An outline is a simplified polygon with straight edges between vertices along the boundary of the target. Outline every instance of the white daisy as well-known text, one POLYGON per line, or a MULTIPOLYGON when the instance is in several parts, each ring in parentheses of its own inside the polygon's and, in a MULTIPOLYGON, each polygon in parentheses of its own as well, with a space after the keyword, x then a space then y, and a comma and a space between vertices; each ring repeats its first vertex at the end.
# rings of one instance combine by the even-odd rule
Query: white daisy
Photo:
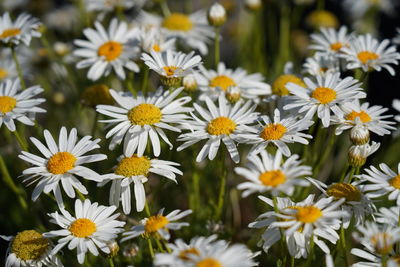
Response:
POLYGON ((182 127, 191 131, 182 134, 178 137, 178 141, 185 142, 177 148, 178 152, 202 140, 208 139, 197 156, 196 161, 199 162, 203 160, 208 156, 209 160, 213 160, 217 154, 219 148, 222 141, 225 145, 233 161, 237 163, 241 160, 235 143, 242 135, 250 131, 255 131, 248 124, 254 123, 258 114, 254 112, 256 106, 250 101, 245 103, 241 100, 232 105, 228 103, 224 95, 220 95, 218 99, 218 108, 209 97, 205 101, 208 111, 194 102, 194 108, 201 117, 191 113, 193 120, 182 125, 182 127))
POLYGON ((160 28, 163 33, 169 38, 177 38, 184 45, 190 48, 198 50, 202 55, 206 55, 208 52, 208 45, 215 34, 213 28, 208 25, 206 13, 203 9, 189 15, 181 13, 172 13, 168 16, 164 18, 156 15, 145 12, 141 12, 139 16, 139 23, 143 25, 150 25, 154 27, 160 28))
MULTIPOLYGON (((318 199, 315 203, 314 199, 314 195, 309 195, 305 200, 288 207, 275 214, 277 221, 271 223, 271 227, 278 227, 285 230, 285 235, 291 235, 300 229, 302 233, 306 238, 310 239, 311 236, 319 237, 328 240, 335 245, 340 236, 336 232, 342 224, 340 218, 350 215, 345 211, 338 209, 345 200, 343 198, 337 201, 332 197, 318 199)), ((329 249, 323 240, 314 240, 315 244, 321 248, 325 253, 329 253, 329 249)))
POLYGON ((271 86, 264 82, 264 78, 260 73, 248 74, 247 71, 241 68, 234 69, 228 69, 222 61, 218 65, 217 70, 208 70, 201 66, 200 67, 200 72, 196 73, 196 78, 199 88, 202 92, 198 99, 205 100, 206 97, 209 97, 213 100, 217 99, 220 94, 228 95, 228 88, 233 87, 238 88, 240 92, 240 97, 257 101, 260 96, 271 94, 271 86))
POLYGON ((326 56, 320 53, 317 53, 312 57, 307 58, 305 63, 303 65, 304 72, 310 74, 308 75, 317 76, 324 76, 328 74, 329 73, 335 73, 339 72, 339 68, 337 59, 334 58, 329 56, 326 56))
POLYGON ((153 50, 150 54, 143 53, 141 58, 148 67, 159 74, 162 82, 166 85, 170 86, 175 85, 179 85, 183 77, 193 72, 193 69, 201 64, 201 57, 198 55, 194 55, 193 51, 188 54, 185 54, 181 52, 175 52, 171 50, 167 50, 163 53, 159 53, 153 50))
POLYGON ((99 205, 97 202, 93 203, 88 199, 84 201, 77 199, 75 202, 75 217, 63 208, 60 209, 61 213, 56 212, 48 215, 53 219, 49 221, 60 226, 63 229, 48 232, 43 235, 46 237, 63 237, 58 240, 58 243, 52 251, 52 255, 56 253, 61 249, 68 244, 68 249, 77 249, 77 259, 80 264, 84 263, 85 256, 88 251, 97 257, 99 254, 99 249, 106 254, 110 254, 110 249, 107 243, 117 238, 117 234, 122 232, 125 222, 114 220, 120 215, 117 213, 113 214, 116 209, 115 205, 110 207, 99 205))
POLYGON ((83 40, 75 40, 74 42, 79 48, 73 51, 75 56, 85 58, 76 64, 78 69, 90 67, 87 75, 90 80, 97 80, 104 75, 108 76, 113 69, 120 79, 125 79, 126 75, 125 74, 124 67, 131 71, 138 72, 139 70, 138 66, 134 61, 137 57, 140 49, 137 45, 138 32, 134 29, 129 29, 126 22, 119 22, 114 17, 109 24, 108 32, 97 20, 95 23, 95 29, 87 28, 83 32, 89 41, 83 40))
POLYGON ((0 55, 0 81, 4 81, 8 79, 13 79, 18 77, 18 73, 16 69, 15 63, 11 56, 11 54, 7 54, 5 53, 0 55))
POLYGON ((393 206, 388 208, 384 207, 380 207, 379 212, 375 213, 376 218, 376 222, 383 224, 387 224, 393 226, 393 227, 397 227, 399 224, 399 218, 400 208, 397 206, 393 206))
POLYGON ((8 267, 18 266, 24 267, 63 266, 61 262, 55 255, 51 253, 53 246, 49 239, 45 238, 42 234, 34 230, 25 230, 20 232, 15 236, 0 236, 0 238, 10 242, 6 253, 7 257, 5 262, 5 266, 8 267))
MULTIPOLYGON (((398 99, 394 99, 392 103, 392 107, 396 110, 397 110, 398 113, 400 113, 400 100, 398 99)), ((394 117, 397 122, 400 122, 400 115, 397 115, 394 117)))
POLYGON ((310 36, 313 42, 309 48, 317 51, 326 57, 330 57, 332 56, 337 57, 341 53, 341 49, 350 45, 351 35, 348 34, 347 26, 343 26, 338 30, 331 28, 321 28, 319 33, 315 33, 310 36))
POLYGON ((181 266, 185 266, 185 262, 191 261, 190 255, 200 255, 200 250, 207 249, 212 243, 216 241, 217 237, 216 234, 208 237, 195 237, 190 240, 189 244, 185 243, 182 239, 178 239, 173 243, 169 243, 168 246, 172 252, 170 253, 158 253, 155 255, 154 264, 155 266, 174 267, 181 266))
POLYGON ((338 123, 339 125, 336 129, 334 134, 339 135, 345 130, 352 129, 358 125, 367 129, 370 131, 382 136, 386 134, 390 134, 390 130, 395 130, 396 128, 392 126, 395 122, 384 120, 393 116, 391 115, 381 115, 389 109, 381 106, 370 106, 368 102, 361 104, 358 100, 351 102, 347 102, 343 104, 338 108, 332 109, 337 117, 332 119, 334 123, 338 123))
POLYGON ((112 137, 109 148, 112 150, 124 140, 124 155, 131 156, 136 152, 140 158, 146 149, 149 136, 152 146, 154 155, 159 157, 161 149, 159 135, 171 148, 173 147, 166 135, 163 129, 176 132, 180 132, 179 128, 171 124, 183 123, 189 117, 183 113, 191 112, 193 108, 183 107, 187 103, 192 99, 188 96, 174 99, 182 92, 183 88, 179 88, 171 92, 167 90, 164 93, 161 87, 154 93, 146 98, 139 93, 138 97, 134 98, 128 93, 119 93, 111 89, 110 93, 120 107, 105 105, 97 105, 96 111, 112 118, 100 122, 108 123, 111 128, 106 135, 106 139, 112 137))
POLYGON ((101 176, 89 168, 82 166, 82 164, 100 161, 108 157, 103 154, 97 154, 83 155, 99 147, 100 139, 91 140, 91 136, 85 136, 78 142, 77 130, 73 128, 68 135, 66 128, 62 127, 60 131, 58 146, 48 130, 44 130, 44 137, 46 141, 47 147, 37 139, 32 136, 30 139, 45 158, 25 151, 18 157, 34 166, 23 171, 24 181, 29 185, 38 182, 32 194, 32 200, 36 201, 42 192, 47 193, 53 191, 59 207, 64 207, 61 191, 61 184, 68 197, 75 198, 75 189, 84 194, 88 193, 85 187, 75 176, 79 176, 86 180, 101 181, 101 176))
POLYGON ((102 175, 104 181, 100 184, 103 185, 111 181, 112 181, 109 198, 110 205, 119 206, 119 202, 121 201, 124 213, 129 214, 131 210, 131 191, 130 186, 133 182, 136 202, 136 211, 142 211, 145 205, 146 200, 145 191, 143 184, 148 181, 148 177, 151 173, 163 176, 177 183, 176 179, 176 174, 180 175, 184 174, 174 166, 180 166, 180 164, 174 162, 155 159, 151 159, 145 156, 138 157, 136 154, 131 156, 121 156, 117 165, 113 173, 102 175))
POLYGON ((357 99, 366 97, 366 94, 363 92, 359 82, 351 77, 347 77, 343 79, 340 78, 340 73, 336 73, 332 74, 328 74, 324 77, 316 76, 314 81, 308 78, 303 79, 308 87, 304 88, 293 83, 289 83, 287 86, 288 90, 295 96, 287 96, 292 101, 283 108, 286 110, 300 107, 299 113, 306 113, 305 117, 312 118, 316 112, 324 127, 328 127, 331 120, 331 110, 337 107, 337 105, 357 99))
POLYGON ((390 41, 386 39, 381 42, 374 38, 369 34, 365 35, 361 35, 354 39, 350 43, 350 47, 343 47, 342 50, 343 53, 342 56, 347 62, 346 68, 351 69, 361 68, 364 72, 373 71, 371 70, 381 71, 383 67, 393 76, 395 75, 395 71, 390 64, 397 65, 400 58, 400 53, 397 52, 395 46, 387 47, 390 45, 390 41))
POLYGON ((358 168, 363 166, 365 163, 367 158, 378 150, 381 144, 373 141, 372 140, 371 144, 367 143, 360 145, 354 145, 349 148, 348 155, 348 162, 350 166, 358 168))
POLYGON ((185 226, 189 226, 189 223, 185 222, 174 222, 192 213, 192 210, 188 210, 181 212, 179 210, 175 210, 168 214, 164 216, 163 213, 164 209, 161 209, 158 214, 145 219, 141 220, 139 225, 133 226, 130 231, 123 232, 124 237, 120 240, 123 242, 137 237, 141 235, 147 236, 147 237, 156 235, 154 236, 160 237, 166 240, 170 238, 169 230, 178 230, 185 226))
POLYGON ((0 18, 0 39, 3 43, 17 45, 22 42, 28 47, 33 36, 37 38, 42 36, 38 29, 41 24, 38 19, 34 18, 27 14, 23 14, 19 15, 15 21, 12 21, 8 12, 5 12, 0 18))
POLYGON ((380 170, 371 165, 369 169, 363 169, 368 174, 363 174, 357 177, 366 180, 371 183, 365 186, 365 191, 371 191, 366 195, 372 198, 375 198, 383 196, 389 193, 388 200, 396 200, 396 203, 399 207, 400 203, 400 163, 398 164, 398 168, 397 173, 390 169, 385 163, 379 164, 380 170))
POLYGON ((160 53, 169 50, 175 50, 175 43, 176 39, 175 38, 171 38, 167 39, 165 35, 157 28, 153 28, 147 29, 143 27, 140 32, 140 43, 142 50, 143 51, 147 53, 151 53, 152 51, 160 53))
POLYGON ((21 88, 19 79, 9 79, 4 82, 0 83, 0 127, 4 123, 7 128, 11 131, 15 131, 16 127, 14 121, 16 120, 22 123, 30 126, 34 125, 35 113, 42 113, 47 112, 43 109, 36 106, 46 101, 42 98, 32 98, 44 91, 41 87, 37 86, 30 87, 22 91, 21 92, 21 88))
POLYGON ((328 186, 324 183, 316 179, 311 178, 307 178, 310 182, 316 186, 326 197, 334 197, 335 200, 338 200, 344 197, 345 201, 341 206, 342 209, 352 216, 346 216, 342 218, 344 228, 348 228, 351 219, 354 218, 356 226, 364 224, 366 217, 373 213, 376 209, 375 204, 367 197, 365 189, 365 185, 362 185, 360 181, 350 183, 344 182, 333 183, 328 186))
POLYGON ((300 177, 312 174, 311 167, 307 166, 301 166, 298 160, 299 156, 294 154, 283 162, 282 157, 282 153, 278 150, 275 156, 272 155, 263 150, 260 154, 260 156, 256 155, 249 155, 248 160, 247 168, 237 167, 235 169, 236 174, 241 175, 249 181, 241 184, 236 187, 240 190, 244 190, 241 196, 246 197, 251 194, 256 192, 260 193, 269 192, 273 195, 276 196, 282 193, 286 194, 288 197, 292 195, 296 186, 307 186, 310 184, 305 180, 300 177))
POLYGON ((281 118, 279 109, 274 109, 274 117, 272 121, 269 116, 261 116, 259 120, 259 124, 254 132, 242 135, 240 141, 242 143, 253 144, 249 154, 258 154, 263 150, 271 143, 277 147, 282 153, 284 155, 288 157, 292 154, 286 143, 295 143, 295 142, 307 145, 309 141, 305 138, 312 138, 312 136, 301 132, 307 130, 314 122, 306 118, 298 119, 298 116, 293 116, 289 115, 285 118, 281 118))
POLYGON ((362 17, 370 10, 374 8, 387 14, 393 14, 395 10, 395 4, 396 3, 391 0, 344 0, 343 3, 343 8, 351 14, 353 19, 358 19, 362 17))

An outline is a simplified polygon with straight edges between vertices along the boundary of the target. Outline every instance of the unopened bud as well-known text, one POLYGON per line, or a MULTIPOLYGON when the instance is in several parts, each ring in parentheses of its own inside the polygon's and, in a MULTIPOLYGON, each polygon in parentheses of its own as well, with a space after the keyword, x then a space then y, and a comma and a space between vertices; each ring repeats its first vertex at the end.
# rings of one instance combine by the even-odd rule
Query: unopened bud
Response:
POLYGON ((362 167, 365 163, 368 156, 369 156, 378 150, 380 143, 372 142, 371 146, 368 144, 351 146, 348 153, 348 162, 350 166, 355 167, 362 167))
POLYGON ((118 243, 114 240, 115 241, 108 242, 107 245, 108 249, 109 247, 110 253, 107 254, 105 253, 102 254, 104 257, 109 259, 114 257, 117 256, 117 255, 119 251, 119 247, 118 243))
POLYGON ((240 100, 241 96, 241 93, 239 88, 234 86, 230 86, 232 87, 229 87, 226 93, 226 97, 231 103, 235 103, 240 100))
POLYGON ((197 81, 194 75, 193 74, 189 74, 183 78, 183 82, 184 90, 188 92, 192 92, 197 90, 198 86, 197 81))
POLYGON ((262 6, 262 4, 261 0, 246 0, 245 3, 245 7, 250 11, 255 11, 259 10, 262 6))
POLYGON ((367 128, 360 125, 357 125, 353 127, 350 132, 350 138, 351 142, 355 145, 363 145, 368 143, 369 141, 369 131, 367 128))
POLYGON ((161 82, 164 86, 171 87, 179 87, 181 85, 182 81, 182 77, 173 77, 161 76, 160 78, 161 82))
POLYGON ((223 25, 226 21, 227 17, 226 16, 226 11, 224 7, 220 4, 218 3, 214 3, 211 7, 208 12, 208 18, 209 24, 215 27, 219 27, 223 25))

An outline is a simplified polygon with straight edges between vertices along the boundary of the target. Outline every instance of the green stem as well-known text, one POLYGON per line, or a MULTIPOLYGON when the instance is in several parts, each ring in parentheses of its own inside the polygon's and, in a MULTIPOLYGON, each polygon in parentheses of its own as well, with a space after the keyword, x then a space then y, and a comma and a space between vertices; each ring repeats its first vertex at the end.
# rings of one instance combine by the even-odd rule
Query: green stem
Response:
POLYGON ((95 116, 94 121, 92 126, 91 135, 93 137, 95 137, 96 132, 98 123, 98 119, 99 113, 95 111, 95 116))
POLYGON ((150 238, 147 238, 148 245, 151 257, 154 258, 154 251, 151 240, 150 238))
POLYGON ((18 131, 16 130, 14 131, 13 132, 13 133, 15 136, 20 146, 23 151, 28 151, 28 145, 25 139, 19 135, 18 131))
POLYGON ((163 253, 165 252, 161 243, 159 239, 157 238, 155 238, 157 245, 160 251, 163 253))
POLYGON ((160 2, 160 6, 163 14, 165 18, 166 17, 168 17, 172 14, 171 13, 170 11, 167 3, 166 0, 161 0, 160 2))
POLYGON ((345 178, 347 172, 350 167, 350 166, 347 165, 344 169, 341 175, 340 174, 340 178, 339 182, 343 182, 345 178))
MULTIPOLYGON (((285 251, 285 236, 282 229, 280 227, 281 243, 281 247, 282 251, 285 251)), ((273 204, 275 213, 279 213, 279 211, 277 203, 277 197, 275 196, 273 196, 273 204)))
POLYGON ((324 152, 323 152, 322 156, 319 157, 315 168, 314 170, 314 174, 315 176, 318 175, 320 169, 323 164, 324 163, 325 163, 327 159, 330 154, 335 142, 336 136, 334 132, 331 132, 331 134, 329 138, 327 146, 323 148, 324 152))
POLYGON ((346 243, 345 230, 342 224, 340 231, 341 246, 344 259, 345 263, 345 266, 348 267, 349 265, 348 259, 347 256, 346 243))
POLYGON ((307 265, 305 266, 311 266, 311 262, 313 261, 314 253, 314 238, 313 233, 310 238, 310 249, 307 261, 307 265))
POLYGON ((81 201, 84 201, 85 199, 84 195, 78 190, 76 190, 76 192, 78 196, 81 201))
POLYGON ((353 176, 356 170, 356 168, 355 167, 351 167, 349 174, 348 183, 351 183, 353 176))
POLYGON ((221 218, 222 210, 224 205, 224 201, 226 188, 226 175, 227 173, 225 167, 225 155, 224 150, 221 150, 221 159, 220 163, 221 165, 221 169, 220 176, 221 174, 220 188, 218 198, 216 215, 216 219, 217 221, 221 218))
POLYGON ((215 27, 215 59, 215 69, 217 69, 220 61, 220 31, 220 27, 215 27))
POLYGON ((294 267, 295 266, 294 262, 295 264, 295 259, 292 255, 291 257, 291 267, 294 267))
POLYGON ((149 207, 147 203, 147 200, 145 203, 145 212, 148 217, 152 216, 151 215, 149 207))
POLYGON ((114 263, 112 258, 110 258, 109 261, 110 266, 113 267, 114 267, 114 263))
POLYGON ((125 83, 128 89, 133 95, 134 96, 135 96, 136 98, 137 94, 133 86, 133 84, 134 72, 130 71, 129 73, 128 71, 128 76, 125 83))
POLYGON ((12 56, 15 63, 18 74, 21 84, 21 86, 23 90, 26 89, 26 85, 24 80, 22 70, 19 62, 18 57, 15 50, 15 49, 14 45, 12 48, 11 46, 12 56))
POLYGON ((142 84, 141 91, 144 97, 145 95, 146 97, 147 89, 148 80, 149 72, 149 68, 146 66, 144 66, 144 72, 142 84))

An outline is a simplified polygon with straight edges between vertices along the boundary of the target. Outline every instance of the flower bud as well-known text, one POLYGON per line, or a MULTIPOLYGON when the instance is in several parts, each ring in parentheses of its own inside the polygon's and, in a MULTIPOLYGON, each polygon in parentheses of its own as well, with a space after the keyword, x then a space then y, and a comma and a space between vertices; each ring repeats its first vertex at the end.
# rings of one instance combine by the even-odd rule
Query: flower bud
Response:
POLYGON ((350 166, 358 168, 358 167, 362 167, 365 163, 368 156, 369 156, 378 150, 380 143, 372 142, 372 145, 368 144, 351 146, 348 153, 348 162, 350 166))
POLYGON ((261 0, 246 0, 245 2, 245 6, 249 11, 253 11, 253 12, 258 10, 262 7, 262 3, 261 0))
POLYGON ((208 12, 208 18, 209 24, 215 27, 219 27, 223 25, 226 21, 227 17, 226 16, 226 11, 224 7, 220 4, 218 3, 214 3, 211 7, 208 12))
POLYGON ((363 145, 368 143, 370 138, 369 130, 361 125, 357 125, 351 129, 350 134, 350 138, 351 142, 355 145, 363 145))
POLYGON ((241 93, 239 88, 235 86, 230 86, 227 90, 226 94, 226 98, 232 103, 235 103, 240 100, 241 96, 241 93))
POLYGON ((182 83, 182 77, 176 77, 160 76, 160 80, 163 85, 169 87, 179 87, 182 83))
POLYGON ((106 258, 111 258, 115 257, 118 253, 119 251, 119 247, 118 243, 114 240, 115 241, 108 242, 107 245, 110 250, 110 253, 105 255, 106 258))
POLYGON ((189 74, 183 78, 183 82, 184 90, 187 92, 193 92, 197 90, 198 86, 197 81, 194 74, 189 74))

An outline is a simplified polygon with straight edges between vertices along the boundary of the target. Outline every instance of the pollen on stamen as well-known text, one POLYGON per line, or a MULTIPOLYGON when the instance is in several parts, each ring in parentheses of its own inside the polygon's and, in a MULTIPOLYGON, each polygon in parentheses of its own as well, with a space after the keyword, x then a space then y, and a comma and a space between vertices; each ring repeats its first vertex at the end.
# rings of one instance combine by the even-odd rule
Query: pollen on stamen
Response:
POLYGON ((91 235, 97 230, 96 225, 96 224, 89 219, 85 218, 80 218, 76 220, 69 226, 68 230, 74 235, 74 236, 79 238, 83 238, 87 237, 91 235))
POLYGON ((21 232, 16 235, 12 242, 11 248, 11 252, 15 254, 19 259, 26 261, 31 260, 35 260, 39 258, 49 249, 50 243, 48 239, 43 237, 41 234, 34 230, 26 230, 21 232))
POLYGON ((147 176, 148 173, 151 166, 151 160, 144 156, 140 157, 136 156, 138 155, 134 155, 131 157, 126 157, 122 159, 121 160, 118 165, 115 171, 116 175, 121 175, 127 177, 138 176, 140 175, 147 176))
POLYGON ((158 230, 164 228, 169 222, 169 221, 166 217, 159 214, 158 215, 152 216, 148 218, 145 224, 145 233, 149 235, 152 234, 156 233, 158 230))
POLYGON ((123 50, 123 46, 121 43, 113 41, 108 41, 99 47, 98 51, 98 55, 100 56, 104 56, 107 61, 112 61, 118 58, 121 54, 123 50))
POLYGON ((267 171, 260 174, 259 179, 263 184, 267 186, 276 187, 282 184, 286 181, 286 178, 284 174, 281 170, 274 170, 270 171, 267 171))
POLYGON ((53 174, 63 174, 74 168, 74 165, 76 161, 77 160, 75 156, 68 152, 58 152, 52 156, 48 161, 47 164, 47 170, 53 174))
POLYGON ((216 118, 209 122, 207 126, 207 132, 212 135, 227 135, 231 134, 235 131, 236 127, 236 123, 232 120, 229 118, 222 116, 216 118))
POLYGON ((378 59, 379 57, 379 55, 373 52, 367 51, 362 51, 357 54, 358 59, 364 64, 370 63, 369 62, 369 61, 378 59))
POLYGON ((328 195, 333 197, 337 200, 344 198, 346 199, 346 202, 353 201, 360 201, 361 197, 361 193, 358 188, 351 184, 347 183, 335 183, 328 187, 327 191, 326 192, 328 195))
POLYGON ((6 29, 1 33, 0 38, 6 38, 16 36, 20 34, 21 34, 21 30, 18 28, 8 28, 10 29, 6 29))
POLYGON ((127 114, 128 118, 133 125, 138 125, 142 126, 147 125, 152 125, 161 121, 162 115, 161 110, 156 106, 152 104, 144 103, 142 103, 132 108, 127 114))
POLYGON ((305 206, 303 207, 297 207, 296 219, 301 222, 306 223, 313 223, 317 221, 322 215, 322 211, 318 208, 314 206, 305 206))
POLYGON ((324 87, 318 87, 312 92, 311 97, 317 100, 322 104, 327 104, 331 102, 336 99, 336 91, 330 88, 324 87))
POLYGON ((237 85, 235 81, 231 78, 225 75, 221 75, 214 77, 210 82, 210 87, 217 87, 224 91, 227 91, 229 87, 237 85))
POLYGON ((186 15, 181 13, 172 13, 172 14, 165 18, 163 22, 162 23, 162 27, 170 30, 181 31, 188 31, 192 29, 193 28, 193 24, 189 17, 189 16, 186 15))
POLYGON ((278 140, 283 137, 287 130, 287 128, 283 125, 279 123, 270 123, 265 126, 260 135, 260 137, 264 139, 265 140, 278 140))
POLYGON ((361 122, 366 123, 366 122, 370 122, 372 119, 369 115, 369 114, 364 111, 356 112, 358 111, 353 111, 346 115, 345 119, 348 120, 354 121, 357 117, 360 118, 361 122))
POLYGON ((12 111, 15 107, 17 103, 16 99, 12 97, 8 96, 0 96, 0 112, 5 113, 12 111))

